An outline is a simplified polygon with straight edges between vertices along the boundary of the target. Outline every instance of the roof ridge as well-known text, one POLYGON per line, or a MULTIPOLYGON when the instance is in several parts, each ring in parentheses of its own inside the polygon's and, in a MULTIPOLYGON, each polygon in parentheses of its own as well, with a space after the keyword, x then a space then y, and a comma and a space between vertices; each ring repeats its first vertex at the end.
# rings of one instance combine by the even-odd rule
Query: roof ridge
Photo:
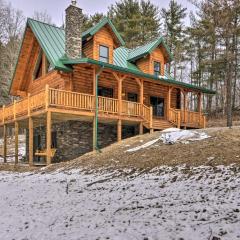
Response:
POLYGON ((56 28, 60 29, 61 30, 66 30, 62 27, 59 27, 52 24, 48 23, 38 20, 28 17, 27 19, 27 23, 30 19, 30 21, 33 21, 43 24, 56 28))
POLYGON ((136 47, 131 49, 133 51, 145 46, 158 40, 163 37, 161 36, 155 38, 154 39, 147 42, 142 45, 136 47))

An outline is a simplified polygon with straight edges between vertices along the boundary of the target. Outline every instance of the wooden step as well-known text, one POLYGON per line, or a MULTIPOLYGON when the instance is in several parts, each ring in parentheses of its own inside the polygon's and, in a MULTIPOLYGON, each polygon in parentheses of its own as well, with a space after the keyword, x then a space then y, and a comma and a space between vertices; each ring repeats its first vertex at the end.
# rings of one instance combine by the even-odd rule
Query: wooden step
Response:
POLYGON ((157 130, 163 130, 165 129, 175 127, 173 126, 175 125, 170 122, 166 120, 160 119, 153 119, 153 128, 157 130))

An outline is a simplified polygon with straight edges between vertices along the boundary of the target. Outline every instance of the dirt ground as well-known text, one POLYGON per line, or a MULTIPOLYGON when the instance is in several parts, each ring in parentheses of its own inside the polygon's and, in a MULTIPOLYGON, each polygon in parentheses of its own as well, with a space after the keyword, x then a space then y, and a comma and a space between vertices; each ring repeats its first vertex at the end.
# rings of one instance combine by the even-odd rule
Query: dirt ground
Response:
MULTIPOLYGON (((173 145, 166 145, 160 140, 150 147, 133 152, 125 152, 129 149, 138 146, 155 139, 159 138, 162 132, 156 132, 152 134, 146 134, 141 136, 137 136, 112 145, 104 149, 100 152, 92 152, 84 155, 75 160, 52 165, 43 171, 50 171, 62 168, 67 169, 78 168, 82 168, 88 171, 100 169, 119 170, 130 169, 140 171, 148 171, 156 167, 164 165, 175 166, 181 164, 185 164, 189 166, 209 165, 213 166, 222 165, 229 165, 234 163, 240 166, 240 127, 233 127, 232 129, 226 128, 212 128, 196 131, 203 131, 212 137, 200 141, 190 142, 187 144, 181 143, 177 143, 173 145)), ((29 168, 25 166, 19 166, 0 164, 0 170, 15 171, 21 172, 26 171, 34 171, 38 168, 29 168)))

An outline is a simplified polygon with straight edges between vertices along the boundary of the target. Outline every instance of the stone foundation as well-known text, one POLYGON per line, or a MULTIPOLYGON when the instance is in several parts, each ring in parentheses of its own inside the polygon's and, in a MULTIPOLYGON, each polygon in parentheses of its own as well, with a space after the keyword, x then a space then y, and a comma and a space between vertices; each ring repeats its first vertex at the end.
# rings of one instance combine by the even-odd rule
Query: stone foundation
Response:
MULTIPOLYGON (((52 161, 53 162, 68 161, 76 158, 88 152, 92 151, 93 147, 93 126, 91 122, 70 121, 62 123, 52 125, 52 147, 57 149, 56 153, 52 161)), ((99 124, 98 133, 98 139, 99 147, 103 148, 117 141, 117 126, 115 125, 99 124)), ((46 149, 46 127, 44 126, 42 127, 34 128, 34 154, 37 149, 46 149)), ((122 139, 126 138, 131 137, 138 134, 138 126, 122 126, 122 139)), ((27 130, 26 137, 26 147, 27 159, 28 157, 28 150, 29 134, 27 130)), ((44 158, 34 157, 34 161, 40 161, 44 158)))

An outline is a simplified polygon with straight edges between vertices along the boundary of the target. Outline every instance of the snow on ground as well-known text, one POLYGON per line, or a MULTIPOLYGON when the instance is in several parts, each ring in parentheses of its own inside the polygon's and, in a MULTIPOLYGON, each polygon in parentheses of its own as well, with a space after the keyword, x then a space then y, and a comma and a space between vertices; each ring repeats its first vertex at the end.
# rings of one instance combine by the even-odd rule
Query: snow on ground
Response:
POLYGON ((212 239, 213 235, 223 240, 230 240, 240 239, 240 169, 233 166, 226 167, 220 166, 216 168, 207 167, 189 168, 182 166, 172 168, 162 167, 143 175, 134 174, 123 177, 117 173, 97 173, 85 174, 76 170, 69 172, 59 172, 40 174, 27 173, 21 174, 4 172, 0 172, 0 239, 9 240, 24 240, 46 239, 50 240, 81 239, 147 239, 151 240, 156 239, 201 240, 212 239))

